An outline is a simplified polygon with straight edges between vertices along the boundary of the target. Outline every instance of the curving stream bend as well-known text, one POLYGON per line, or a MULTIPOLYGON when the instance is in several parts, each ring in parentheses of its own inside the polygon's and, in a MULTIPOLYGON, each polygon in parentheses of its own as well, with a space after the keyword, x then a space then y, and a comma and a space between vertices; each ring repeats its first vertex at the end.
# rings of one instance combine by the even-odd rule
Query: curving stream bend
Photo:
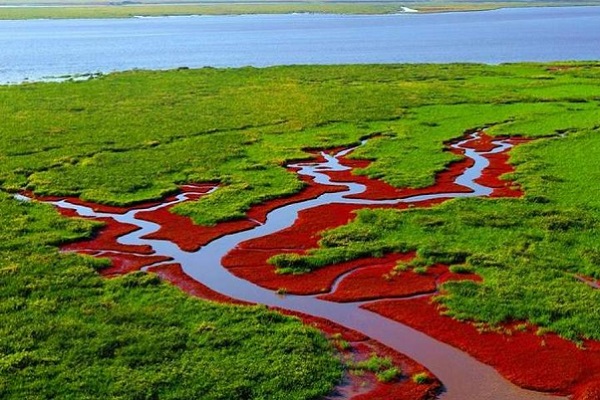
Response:
MULTIPOLYGON (((337 303, 319 299, 314 295, 303 296, 293 295, 282 296, 235 276, 222 266, 221 260, 231 250, 244 241, 269 235, 293 225, 300 211, 320 205, 338 203, 372 205, 384 205, 404 203, 416 203, 432 199, 483 196, 491 195, 492 189, 474 182, 490 162, 483 156, 504 151, 512 146, 508 141, 494 140, 496 147, 488 152, 479 152, 464 146, 469 142, 478 139, 477 133, 467 139, 453 145, 454 148, 463 150, 466 157, 473 160, 474 164, 460 175, 455 182, 472 190, 468 193, 443 193, 413 196, 399 199, 385 200, 351 199, 346 196, 361 194, 367 189, 364 185, 350 182, 332 182, 325 172, 351 169, 340 163, 339 158, 350 153, 353 149, 343 150, 334 155, 323 154, 325 162, 296 164, 289 166, 298 168, 298 174, 309 176, 318 184, 346 187, 345 191, 324 194, 316 198, 287 205, 272 211, 268 214, 265 223, 248 230, 227 235, 216 239, 194 252, 186 252, 170 241, 142 238, 147 234, 157 231, 160 225, 136 218, 136 214, 141 211, 152 211, 186 200, 191 193, 180 194, 174 200, 151 207, 131 210, 123 214, 96 212, 89 207, 74 204, 64 200, 51 202, 58 207, 75 210, 80 216, 91 217, 112 218, 119 222, 135 225, 141 229, 120 237, 118 241, 123 244, 151 246, 155 254, 172 258, 168 263, 179 263, 185 273, 195 280, 222 294, 244 301, 274 306, 323 318, 363 333, 373 339, 410 357, 430 370, 444 384, 444 392, 440 394, 439 399, 452 400, 476 399, 481 400, 546 400, 563 398, 519 388, 504 378, 493 368, 478 361, 464 352, 400 323, 359 307, 366 302, 337 303)), ((148 269, 167 262, 162 262, 144 268, 148 269)))

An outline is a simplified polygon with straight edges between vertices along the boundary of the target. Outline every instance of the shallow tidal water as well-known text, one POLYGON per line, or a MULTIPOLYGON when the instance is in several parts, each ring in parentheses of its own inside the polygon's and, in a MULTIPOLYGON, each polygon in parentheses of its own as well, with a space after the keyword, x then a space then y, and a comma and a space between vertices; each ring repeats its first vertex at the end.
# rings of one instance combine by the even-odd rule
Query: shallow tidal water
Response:
POLYGON ((172 17, 117 19, 0 21, 0 83, 13 83, 59 76, 135 69, 164 69, 182 67, 228 67, 309 64, 384 63, 437 63, 460 62, 496 63, 526 61, 583 60, 600 59, 600 7, 505 8, 491 11, 430 14, 371 15, 367 16, 303 14, 172 17))

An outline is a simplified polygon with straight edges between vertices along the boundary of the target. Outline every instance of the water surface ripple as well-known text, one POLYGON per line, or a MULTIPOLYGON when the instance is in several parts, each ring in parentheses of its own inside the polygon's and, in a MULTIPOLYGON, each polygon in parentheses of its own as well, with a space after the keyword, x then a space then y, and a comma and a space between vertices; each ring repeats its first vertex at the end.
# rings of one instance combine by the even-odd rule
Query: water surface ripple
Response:
POLYGON ((0 21, 0 83, 38 80, 48 76, 141 69, 164 69, 180 67, 229 67, 304 64, 473 62, 492 63, 530 61, 581 60, 600 59, 600 7, 533 7, 503 9, 491 11, 431 14, 365 15, 339 15, 305 14, 173 17, 118 19, 0 21))

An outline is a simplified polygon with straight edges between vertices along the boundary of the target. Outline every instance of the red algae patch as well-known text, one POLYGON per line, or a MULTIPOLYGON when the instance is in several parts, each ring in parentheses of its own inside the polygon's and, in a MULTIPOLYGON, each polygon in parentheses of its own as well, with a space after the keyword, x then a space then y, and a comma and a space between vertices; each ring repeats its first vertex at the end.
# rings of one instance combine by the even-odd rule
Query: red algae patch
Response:
POLYGON ((581 386, 573 395, 572 400, 596 400, 600 399, 600 376, 597 376, 593 381, 587 384, 581 386))
POLYGON ((469 141, 462 146, 467 148, 481 152, 489 152, 493 150, 497 145, 493 143, 495 141, 508 139, 504 137, 493 137, 489 135, 482 131, 477 132, 478 136, 476 139, 469 141))
POLYGON ((117 242, 118 238, 139 229, 134 225, 118 222, 111 218, 94 218, 93 220, 105 222, 105 226, 100 228, 91 239, 75 242, 61 246, 61 250, 66 251, 79 251, 86 250, 109 251, 144 254, 153 254, 152 247, 145 245, 124 245, 117 242))
POLYGON ((575 278, 578 280, 594 289, 600 289, 600 281, 590 277, 582 275, 575 275, 575 278))
POLYGON ((342 187, 324 186, 308 182, 307 177, 301 177, 308 184, 302 191, 295 195, 276 199, 254 206, 248 211, 246 219, 222 222, 214 226, 202 226, 194 224, 190 218, 172 213, 168 207, 152 211, 142 211, 137 214, 138 218, 159 224, 161 229, 143 237, 149 239, 167 240, 176 244, 184 251, 193 252, 215 239, 230 234, 250 229, 264 222, 268 213, 277 208, 294 203, 315 198, 325 193, 341 191, 342 187))
POLYGON ((529 389, 560 394, 568 394, 581 385, 586 386, 600 374, 600 344, 596 342, 587 342, 582 350, 573 343, 552 334, 537 335, 536 330, 528 325, 515 323, 506 325, 496 329, 487 328, 470 323, 462 322, 441 315, 438 306, 432 304, 430 297, 405 300, 385 300, 364 305, 361 307, 412 327, 430 336, 460 349, 472 355, 476 358, 492 366, 508 379, 519 386, 529 389))
POLYGON ((101 252, 95 254, 96 257, 101 258, 107 258, 111 260, 112 264, 111 266, 100 270, 100 274, 107 277, 112 276, 122 275, 139 270, 142 268, 156 263, 170 260, 170 257, 158 256, 145 256, 133 254, 121 253, 101 252))
POLYGON ((267 236, 255 239, 241 243, 238 247, 242 249, 258 249, 263 250, 278 249, 301 250, 308 249, 316 247, 321 236, 321 232, 327 229, 346 224, 353 220, 355 217, 354 211, 364 208, 364 206, 353 204, 327 204, 300 211, 296 220, 293 226, 267 236))
MULTIPOLYGON (((374 262, 381 262, 381 260, 371 259, 365 259, 350 261, 319 269, 307 274, 296 275, 288 274, 284 275, 276 273, 274 267, 265 262, 271 255, 281 254, 281 250, 270 253, 253 251, 248 253, 235 250, 224 258, 223 263, 233 274, 263 287, 285 293, 303 295, 315 294, 328 292, 338 277, 346 272, 370 265, 374 262), (240 256, 245 257, 240 260, 240 256)), ((390 255, 386 257, 392 259, 395 255, 390 255)))
POLYGON ((339 351, 349 370, 345 375, 343 384, 336 388, 335 393, 325 398, 327 400, 339 400, 343 399, 362 400, 425 400, 434 398, 441 388, 441 383, 425 368, 410 358, 358 332, 339 325, 327 320, 297 312, 274 308, 276 310, 284 314, 298 317, 306 324, 314 327, 325 333, 339 351), (366 371, 359 371, 352 369, 354 365, 371 357, 387 358, 398 371, 398 376, 388 382, 380 381, 374 373, 366 371), (420 384, 413 381, 411 377, 422 372, 431 378, 425 382, 420 384))
MULTIPOLYGON (((435 280, 433 276, 420 275, 410 271, 396 273, 394 269, 397 261, 401 257, 394 257, 386 263, 376 262, 380 260, 374 259, 366 259, 369 263, 364 267, 354 271, 344 277, 343 278, 334 292, 318 297, 324 300, 340 302, 349 302, 360 301, 391 297, 402 297, 434 292, 436 288, 435 280)), ((404 257, 406 261, 410 257, 404 257)))
POLYGON ((257 223, 249 220, 243 220, 223 222, 213 226, 202 226, 194 224, 190 218, 172 213, 168 207, 152 211, 140 211, 136 216, 140 219, 155 223, 160 225, 160 230, 144 236, 145 239, 153 239, 170 241, 174 243, 180 248, 185 251, 192 252, 197 250, 204 245, 217 238, 232 233, 250 229, 258 225, 257 223))
POLYGON ((244 305, 250 305, 251 303, 246 302, 235 299, 217 292, 211 289, 199 282, 191 278, 182 271, 180 263, 172 263, 170 264, 162 264, 156 267, 152 267, 150 271, 156 274, 162 279, 176 286, 188 294, 200 298, 221 303, 244 305))
MULTIPOLYGON (((417 273, 411 270, 399 272, 394 269, 395 263, 373 263, 373 264, 355 271, 344 277, 335 291, 318 297, 325 300, 340 302, 350 302, 399 297, 407 297, 436 292, 439 284, 451 280, 471 280, 480 281, 480 277, 474 274, 452 274, 446 266, 440 265, 429 267, 425 273, 417 273)), ((413 257, 413 254, 406 254, 396 259, 406 261, 413 257)))
MULTIPOLYGON (((373 261, 367 260, 359 260, 342 263, 314 271, 309 274, 295 275, 288 275, 276 274, 274 266, 268 264, 267 260, 274 255, 291 252, 302 253, 306 250, 317 246, 320 234, 323 230, 345 224, 354 218, 353 211, 363 207, 359 205, 338 204, 317 207, 301 211, 298 218, 293 226, 265 237, 259 238, 242 243, 223 258, 222 264, 235 275, 266 288, 274 290, 285 289, 286 293, 301 294, 315 294, 329 291, 336 278, 345 272, 368 265, 373 261)), ((390 260, 398 257, 394 255, 388 255, 390 260)))
POLYGON ((440 274, 437 276, 436 281, 438 287, 444 283, 450 281, 462 281, 467 280, 477 282, 482 282, 483 280, 480 276, 474 273, 454 273, 449 270, 447 266, 437 265, 436 268, 436 272, 440 274), (441 266, 441 270, 439 269, 441 266))
POLYGON ((486 157, 490 161, 490 165, 483 171, 481 177, 475 180, 475 182, 493 189, 493 191, 490 197, 521 197, 523 194, 522 190, 512 181, 502 180, 500 177, 505 174, 514 172, 513 166, 508 163, 509 158, 508 151, 492 154, 486 157))
MULTIPOLYGON (((510 148, 498 153, 490 154, 485 156, 491 164, 482 171, 482 175, 475 182, 493 189, 493 193, 489 197, 521 197, 523 194, 522 190, 514 182, 501 179, 501 176, 508 173, 514 172, 514 168, 509 162, 509 154, 510 148)), ((480 131, 479 138, 468 142, 464 146, 478 151, 487 152, 493 150, 495 146, 493 140, 503 140, 515 145, 530 142, 530 139, 515 137, 510 138, 502 137, 492 137, 480 131)))

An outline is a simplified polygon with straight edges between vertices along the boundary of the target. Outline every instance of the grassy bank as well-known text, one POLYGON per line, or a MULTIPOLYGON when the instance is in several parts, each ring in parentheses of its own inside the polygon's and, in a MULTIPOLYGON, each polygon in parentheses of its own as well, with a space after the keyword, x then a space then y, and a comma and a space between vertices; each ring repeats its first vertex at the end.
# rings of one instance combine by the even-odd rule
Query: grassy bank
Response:
POLYGON ((488 10, 509 7, 554 6, 599 5, 597 1, 561 2, 516 1, 491 2, 438 2, 434 1, 390 2, 364 1, 330 2, 307 2, 303 1, 251 3, 242 1, 238 2, 216 2, 205 3, 199 2, 165 3, 142 2, 134 4, 104 4, 100 2, 89 3, 84 1, 62 2, 35 2, 36 7, 27 7, 28 3, 15 6, 0 7, 0 20, 45 19, 94 18, 129 18, 137 16, 153 17, 162 16, 219 15, 308 13, 365 15, 374 14, 392 14, 402 12, 405 6, 423 13, 474 11, 488 10))
POLYGON ((126 5, 70 5, 62 7, 30 7, 0 8, 0 20, 38 19, 43 18, 56 19, 79 18, 128 18, 136 16, 144 16, 148 17, 165 16, 214 15, 269 14, 310 13, 355 14, 386 14, 400 12, 401 4, 384 3, 306 3, 283 3, 249 4, 238 3, 226 4, 211 3, 199 4, 148 4, 126 5))

